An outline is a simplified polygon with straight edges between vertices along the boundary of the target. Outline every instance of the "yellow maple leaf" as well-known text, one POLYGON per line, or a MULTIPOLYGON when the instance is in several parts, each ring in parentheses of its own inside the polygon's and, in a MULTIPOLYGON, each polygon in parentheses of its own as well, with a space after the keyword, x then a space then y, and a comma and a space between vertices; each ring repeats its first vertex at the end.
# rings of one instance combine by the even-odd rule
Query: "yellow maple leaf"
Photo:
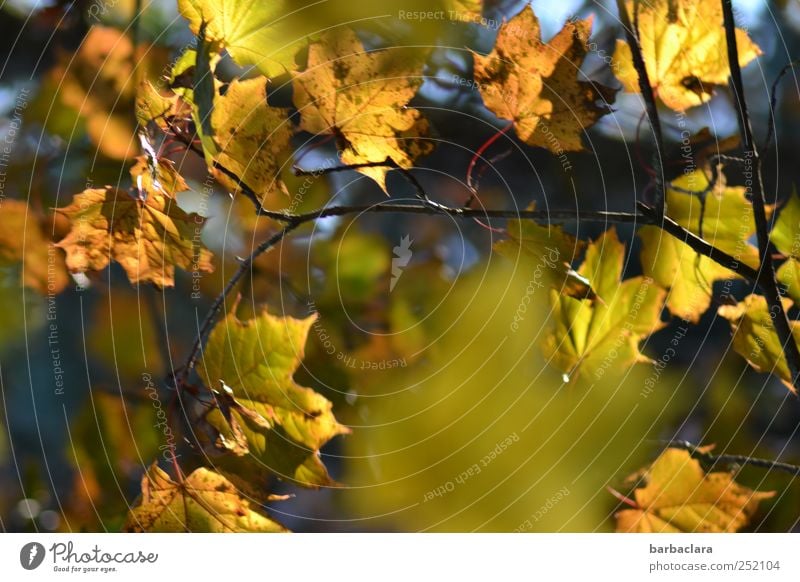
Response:
POLYGON ((154 167, 142 157, 130 171, 139 196, 109 186, 98 189, 88 189, 75 196, 71 204, 56 211, 68 217, 71 223, 71 231, 57 245, 67 253, 67 266, 72 273, 104 269, 112 259, 123 267, 132 283, 149 282, 161 287, 174 285, 175 265, 188 271, 209 272, 213 270, 211 252, 204 247, 200 239, 200 230, 205 220, 198 215, 188 214, 181 209, 174 198, 175 193, 186 189, 186 185, 169 160, 160 159, 154 167))
MULTIPOLYGON (((751 294, 735 305, 723 305, 718 308, 718 314, 730 322, 733 335, 733 346, 736 352, 747 360, 750 365, 759 372, 776 374, 791 392, 796 392, 782 346, 774 329, 773 320, 765 297, 751 294)), ((800 322, 792 321, 791 328, 795 342, 800 342, 800 322)), ((785 310, 791 305, 791 301, 785 298, 783 301, 785 310)))
MULTIPOLYGON (((288 109, 268 106, 266 91, 267 80, 262 77, 245 80, 234 80, 228 86, 224 95, 216 95, 211 116, 211 124, 216 151, 214 160, 233 173, 262 197, 283 187, 280 177, 281 169, 281 155, 288 147, 294 130, 288 118, 288 109)), ((227 174, 212 166, 212 172, 219 182, 234 192, 239 190, 238 183, 227 174)))
POLYGON ((298 385, 292 377, 302 361, 308 331, 314 322, 315 316, 300 320, 289 317, 275 317, 264 311, 253 319, 241 321, 232 313, 215 327, 210 334, 198 372, 208 387, 215 388, 222 382, 224 391, 221 395, 229 405, 211 409, 205 418, 217 432, 216 448, 234 453, 239 456, 222 456, 217 464, 236 472, 249 470, 248 466, 264 467, 281 478, 306 486, 314 487, 333 484, 320 458, 319 449, 334 436, 348 433, 349 429, 338 423, 333 415, 331 402, 313 390, 298 385))
MULTIPOLYGON (((640 42, 649 78, 655 93, 667 106, 675 110, 682 110, 704 103, 711 98, 714 86, 725 84, 729 76, 729 68, 721 2, 717 1, 699 0, 652 0, 639 4, 638 17, 640 42)), ((638 76, 634 68, 630 48, 626 42, 618 40, 612 68, 627 92, 639 92, 638 76)), ((744 30, 736 29, 740 65, 744 66, 761 54, 759 47, 751 41, 744 30)), ((626 4, 628 13, 633 15, 634 3, 630 0, 626 4)))
POLYGON ((68 278, 63 259, 60 254, 52 248, 52 243, 42 227, 42 222, 25 202, 17 200, 1 200, 0 205, 0 267, 19 266, 21 270, 21 283, 44 294, 55 294, 64 289, 68 282, 68 278))
MULTIPOLYGON (((745 187, 728 187, 719 180, 713 191, 702 193, 710 187, 705 172, 698 170, 674 180, 673 185, 683 191, 667 187, 667 214, 684 227, 744 264, 756 268, 758 264, 758 250, 747 241, 756 233, 751 203, 747 200, 745 187), (701 196, 705 196, 705 206, 703 207, 701 196)), ((707 257, 699 255, 688 245, 665 233, 656 226, 645 226, 637 232, 642 241, 641 260, 644 272, 669 291, 667 306, 672 314, 696 323, 710 305, 714 281, 736 279, 738 275, 707 257)))
POLYGON ((238 491, 234 484, 221 474, 202 467, 195 470, 181 482, 174 482, 167 473, 154 464, 146 472, 141 481, 141 496, 137 505, 130 510, 124 529, 128 532, 191 532, 224 533, 247 532, 269 533, 286 532, 286 528, 275 521, 238 491))
POLYGON ((548 43, 542 43, 539 21, 528 7, 502 26, 493 51, 486 56, 474 55, 474 78, 487 108, 500 118, 511 120, 518 136, 527 144, 546 148, 560 156, 564 151, 577 151, 583 148, 581 137, 585 129, 593 124, 603 115, 609 112, 608 102, 613 100, 614 91, 595 83, 579 80, 580 66, 588 51, 587 44, 592 25, 591 19, 570 22, 548 43))
MULTIPOLYGON (((419 139, 427 133, 428 125, 418 110, 406 106, 422 82, 422 70, 426 52, 415 49, 400 48, 366 52, 361 42, 351 29, 338 29, 323 36, 309 47, 308 62, 305 71, 296 73, 293 80, 294 102, 301 115, 301 129, 316 135, 331 134, 335 136, 340 150, 340 159, 343 164, 379 163, 389 159, 400 167, 410 168, 417 157, 429 151, 430 145, 419 139)), ((359 168, 361 173, 372 178, 385 190, 386 167, 359 168)))
POLYGON ((616 516, 618 532, 642 533, 663 533, 702 532, 707 533, 736 532, 747 524, 761 501, 773 497, 775 493, 753 491, 736 483, 729 472, 714 472, 705 474, 699 462, 691 457, 688 451, 670 448, 662 453, 645 472, 646 486, 636 489, 634 495, 638 508, 619 511, 616 516))
POLYGON ((626 247, 617 238, 616 231, 612 228, 590 244, 578 274, 590 281, 595 292, 602 300, 581 300, 561 295, 555 290, 551 291, 552 311, 551 316, 553 321, 542 342, 543 351, 564 373, 567 379, 580 377, 593 381, 608 374, 623 373, 636 362, 649 361, 639 350, 639 341, 665 326, 660 318, 666 292, 647 277, 636 277, 621 281, 626 247))

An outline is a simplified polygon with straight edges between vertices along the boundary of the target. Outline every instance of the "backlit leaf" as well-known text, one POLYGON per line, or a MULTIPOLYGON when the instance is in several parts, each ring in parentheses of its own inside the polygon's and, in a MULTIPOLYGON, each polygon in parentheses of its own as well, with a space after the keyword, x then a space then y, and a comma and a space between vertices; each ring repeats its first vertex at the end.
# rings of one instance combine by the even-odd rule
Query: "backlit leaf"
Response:
POLYGON ((141 486, 142 494, 139 502, 130 512, 124 530, 130 532, 198 532, 221 533, 248 532, 270 533, 287 531, 284 527, 270 518, 260 507, 243 496, 230 481, 220 474, 205 468, 198 468, 181 482, 174 481, 154 463, 142 478, 141 486))
MULTIPOLYGON (((301 114, 301 129, 316 135, 333 134, 341 151, 340 159, 344 165, 371 162, 379 163, 389 159, 402 168, 412 167, 414 159, 430 150, 420 139, 427 133, 428 125, 417 110, 406 106, 422 82, 422 70, 426 53, 417 49, 390 49, 367 52, 354 32, 347 28, 324 34, 321 39, 310 46, 307 68, 294 76, 294 102, 301 114)), ((371 167, 358 170, 376 181, 385 190, 386 167, 371 167)))
POLYGON ((640 341, 664 326, 660 319, 665 292, 648 277, 637 277, 621 281, 626 247, 618 240, 615 229, 611 229, 588 246, 585 259, 577 273, 590 281, 599 299, 592 301, 563 296, 555 290, 551 291, 552 309, 552 324, 542 342, 543 351, 565 374, 567 378, 580 377, 594 381, 608 374, 621 374, 637 362, 649 361, 639 350, 640 341))
POLYGON ((188 214, 181 209, 174 198, 175 193, 186 189, 186 185, 169 161, 160 159, 156 167, 150 167, 150 163, 141 158, 130 172, 140 195, 108 186, 100 189, 89 189, 77 195, 69 206, 56 210, 71 219, 71 231, 57 245, 67 253, 67 266, 73 273, 104 269, 112 259, 122 265, 132 283, 151 282, 160 287, 174 285, 175 265, 187 271, 209 272, 213 269, 210 252, 201 243, 200 234, 204 219, 198 215, 188 214))
POLYGON ((548 43, 542 43, 539 21, 527 6, 521 13, 501 27, 494 50, 488 56, 474 55, 474 77, 487 108, 500 118, 513 121, 518 136, 527 144, 546 148, 557 155, 583 149, 581 137, 585 129, 593 124, 603 115, 609 112, 608 101, 613 101, 613 91, 596 83, 580 80, 580 66, 588 51, 587 44, 592 25, 591 19, 570 22, 548 43))
MULTIPOLYGON (((765 297, 757 295, 750 295, 736 305, 724 305, 718 308, 718 314, 730 322, 733 335, 733 346, 736 352, 747 360, 753 368, 761 372, 776 374, 791 391, 795 391, 785 355, 773 325, 771 315, 765 297)), ((796 342, 800 342, 800 322, 791 322, 793 335, 796 342)), ((790 300, 784 299, 784 309, 790 306, 790 300)))
POLYGON ((789 296, 796 302, 800 302, 800 199, 795 192, 780 212, 770 235, 770 239, 780 252, 786 255, 787 259, 777 270, 777 278, 785 287, 789 296))
POLYGON ((280 477, 307 486, 328 485, 332 482, 320 458, 319 449, 336 435, 349 433, 348 429, 337 422, 333 414, 331 402, 313 390, 298 385, 292 377, 302 361, 306 339, 315 317, 299 320, 289 317, 275 317, 265 311, 253 319, 242 321, 232 314, 213 329, 206 345, 199 372, 208 387, 219 387, 221 380, 230 390, 226 393, 238 403, 224 414, 221 408, 212 409, 206 418, 219 434, 217 449, 238 451, 247 462, 265 467, 280 477), (244 450, 236 434, 240 429, 245 435, 248 450, 244 450), (225 446, 226 441, 239 441, 236 447, 225 446), (252 413, 267 422, 254 422, 252 413), (225 417, 236 419, 236 427, 225 417), (242 407, 249 410, 243 415, 242 407))
MULTIPOLYGON (((674 186, 698 194, 692 194, 667 188, 667 215, 696 235, 700 235, 711 244, 745 264, 755 268, 758 263, 758 250, 747 241, 756 233, 751 203, 747 200, 745 187, 728 187, 719 182, 713 191, 702 194, 710 185, 704 173, 698 170, 673 181, 674 186), (701 196, 705 196, 705 207, 703 207, 701 196)), ((668 289, 667 306, 672 314, 696 323, 711 303, 712 286, 715 281, 738 278, 736 274, 704 256, 700 256, 686 244, 665 233, 656 226, 646 226, 637 231, 642 241, 641 261, 644 273, 654 279, 658 285, 668 289)))
MULTIPOLYGON (((649 78, 658 97, 671 109, 683 110, 710 100, 714 86, 725 84, 730 76, 721 2, 711 0, 651 0, 639 3, 638 16, 640 41, 649 78)), ((613 69, 627 92, 639 92, 638 77, 634 68, 630 48, 626 42, 618 39, 613 69)), ((745 31, 737 28, 736 33, 740 65, 744 66, 761 54, 760 48, 750 40, 745 31)), ((629 0, 626 4, 629 15, 633 15, 634 2, 629 0)))
POLYGON ((663 452, 645 472, 646 486, 636 489, 634 495, 638 509, 625 509, 616 514, 617 532, 648 533, 675 533, 686 532, 707 533, 736 532, 747 524, 761 501, 773 497, 775 492, 760 492, 751 490, 735 482, 730 472, 713 472, 705 474, 699 462, 691 457, 688 451, 671 448, 663 452))

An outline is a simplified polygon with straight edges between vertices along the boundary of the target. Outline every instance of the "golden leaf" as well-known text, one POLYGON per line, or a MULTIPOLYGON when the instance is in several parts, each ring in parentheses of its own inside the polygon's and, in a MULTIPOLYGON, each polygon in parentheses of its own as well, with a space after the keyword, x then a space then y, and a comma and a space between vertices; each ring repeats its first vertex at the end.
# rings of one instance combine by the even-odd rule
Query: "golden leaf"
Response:
POLYGON ((176 482, 154 463, 142 477, 141 486, 142 493, 139 503, 131 509, 124 529, 128 532, 196 532, 219 533, 251 532, 266 533, 286 532, 286 528, 272 519, 259 507, 243 496, 231 482, 222 475, 206 468, 198 468, 181 482, 176 482))
MULTIPOLYGON (((344 164, 391 161, 403 168, 411 167, 415 159, 429 150, 428 145, 419 139, 427 133, 428 125, 417 110, 406 106, 421 84, 425 52, 413 49, 392 49, 367 52, 354 32, 348 29, 340 29, 326 34, 310 46, 307 69, 294 75, 294 102, 301 114, 301 129, 316 135, 331 134, 335 136, 340 150, 340 160, 344 164)), ((361 173, 372 178, 385 190, 386 167, 359 168, 361 173)))
MULTIPOLYGON (((747 200, 745 187, 727 187, 719 181, 714 190, 704 193, 710 185, 703 171, 697 170, 674 181, 674 186, 694 194, 667 188, 667 214, 682 226, 743 263, 755 268, 758 264, 758 250, 747 241, 756 233, 751 203, 747 200), (701 197, 706 197, 704 206, 701 197)), ((645 226, 637 232, 642 241, 641 260, 644 272, 669 291, 667 306, 672 314, 695 323, 711 304, 713 282, 738 278, 735 273, 704 256, 698 254, 686 244, 665 233, 656 226, 645 226)))
MULTIPOLYGON (((780 342, 774 328, 772 315, 763 296, 751 294, 736 305, 724 305, 718 308, 718 314, 729 321, 733 334, 733 346, 736 352, 747 360, 750 365, 759 372, 776 374, 781 379, 790 391, 795 392, 790 371, 780 342)), ((800 342, 800 322, 793 321, 791 324, 792 332, 795 342, 800 342)), ((791 305, 790 299, 784 299, 784 309, 791 305)))
POLYGON ((527 6, 520 14, 502 26, 493 51, 488 56, 474 55, 474 77, 487 108, 500 118, 512 121, 518 136, 527 144, 545 148, 558 155, 583 149, 581 138, 584 130, 609 111, 608 102, 613 100, 614 91, 595 83, 578 80, 580 67, 588 51, 587 44, 592 25, 591 19, 570 22, 548 43, 542 43, 539 21, 527 6))
MULTIPOLYGON (((711 98, 714 86, 726 84, 729 74, 729 68, 721 2, 706 0, 653 0, 639 4, 638 17, 640 41, 649 79, 657 96, 669 107, 675 110, 682 110, 704 103, 711 98)), ((634 68, 630 48, 626 42, 618 39, 613 69, 627 92, 639 92, 638 76, 634 68)), ((759 47, 752 42, 743 30, 737 29, 736 34, 740 65, 744 66, 761 54, 759 47)), ((633 15, 634 3, 630 0, 626 4, 629 15, 633 15)))
POLYGON ((67 266, 73 273, 104 269, 113 260, 121 264, 132 283, 151 282, 160 287, 174 285, 175 265, 189 271, 212 272, 211 253, 201 243, 200 234, 204 219, 197 215, 184 213, 174 198, 175 193, 186 189, 186 185, 169 160, 159 159, 156 167, 151 167, 149 162, 141 157, 130 171, 140 196, 108 186, 100 189, 88 189, 77 195, 69 206, 56 210, 71 220, 71 231, 57 245, 67 253, 67 266))
POLYGON ((689 452, 679 449, 669 448, 661 454, 645 472, 646 486, 635 490, 635 500, 638 508, 619 511, 616 515, 618 532, 644 533, 660 533, 701 532, 706 533, 736 532, 747 524, 762 500, 774 497, 774 492, 753 491, 736 483, 729 472, 714 472, 705 474, 697 460, 691 458, 689 452))

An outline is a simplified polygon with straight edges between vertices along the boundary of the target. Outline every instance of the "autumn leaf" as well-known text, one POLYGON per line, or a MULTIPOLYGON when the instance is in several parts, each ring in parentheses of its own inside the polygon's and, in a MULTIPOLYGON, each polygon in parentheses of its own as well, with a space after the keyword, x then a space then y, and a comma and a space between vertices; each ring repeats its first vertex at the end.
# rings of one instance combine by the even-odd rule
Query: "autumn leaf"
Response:
POLYGON ((548 43, 542 43, 538 19, 527 6, 520 14, 502 26, 493 51, 486 56, 474 54, 474 77, 487 108, 500 118, 512 121, 517 134, 528 145, 546 148, 557 155, 583 149, 581 137, 585 130, 610 110, 608 104, 613 101, 614 91, 596 83, 579 80, 581 65, 588 51, 587 41, 591 32, 592 20, 571 21, 548 43))
POLYGON ((509 220, 506 229, 510 239, 495 243, 493 250, 515 262, 524 256, 526 268, 532 269, 534 288, 549 284, 565 295, 578 298, 594 298, 595 294, 591 287, 591 282, 574 271, 570 265, 585 247, 585 243, 564 232, 562 227, 554 225, 541 225, 529 220, 509 220))
POLYGON ((174 481, 154 463, 141 479, 141 497, 137 505, 131 509, 124 529, 128 532, 193 532, 222 533, 247 532, 271 533, 288 531, 283 526, 272 519, 258 506, 243 496, 230 481, 220 474, 205 468, 198 468, 181 482, 174 481))
MULTIPOLYGON (((709 181, 700 169, 673 181, 674 188, 667 188, 667 214, 682 226, 743 263, 755 268, 758 264, 758 250, 747 241, 756 233, 751 203, 747 200, 745 187, 728 187, 719 180, 713 190, 706 192, 709 188, 709 181)), ((642 243, 641 260, 644 272, 661 286, 668 289, 667 306, 672 314, 695 323, 711 304, 712 286, 717 281, 738 278, 735 273, 706 257, 698 254, 686 244, 666 234, 656 226, 646 226, 637 231, 642 243)))
MULTIPOLYGON (((213 160, 233 173, 254 191, 265 196, 269 193, 284 188, 280 178, 282 154, 288 149, 294 129, 288 118, 288 109, 268 106, 266 93, 267 79, 261 78, 231 81, 224 95, 216 95, 211 119, 216 150, 213 160)), ((226 173, 212 165, 212 172, 219 182, 233 192, 239 191, 239 184, 226 173)))
POLYGON ((226 451, 239 452, 240 461, 220 458, 219 466, 241 469, 241 459, 255 466, 264 466, 279 477, 308 487, 333 484, 320 458, 319 449, 334 436, 349 433, 348 429, 337 422, 332 412, 332 403, 311 389, 299 386, 292 377, 302 361, 307 335, 315 320, 314 316, 301 320, 288 317, 275 317, 264 311, 253 319, 241 321, 232 313, 214 328, 209 337, 198 372, 207 386, 216 388, 223 382, 226 406, 213 408, 205 418, 218 433, 217 448, 226 451))
MULTIPOLYGON (((48 75, 53 87, 53 91, 44 93, 40 99, 46 98, 61 105, 78 112, 85 122, 86 133, 102 153, 110 158, 122 160, 134 157, 137 151, 134 140, 135 124, 131 113, 135 106, 137 86, 153 72, 159 72, 162 63, 166 61, 167 53, 163 48, 140 44, 134 53, 134 46, 129 36, 114 28, 93 25, 77 51, 64 51, 48 75)), ((74 139, 75 125, 63 129, 69 132, 65 137, 74 139)), ((52 113, 49 108, 47 118, 51 117, 52 113)))
MULTIPOLYGON (((640 4, 638 8, 639 37, 649 79, 657 96, 669 107, 675 110, 682 110, 702 104, 711 98, 714 87, 725 84, 729 76, 729 69, 721 3, 717 1, 699 0, 653 0, 640 4)), ((630 48, 626 42, 618 39, 613 68, 626 91, 639 93, 638 76, 633 64, 630 48)), ((737 28, 736 35, 740 64, 742 68, 762 53, 759 47, 749 39, 745 31, 737 28)), ((626 3, 628 13, 633 15, 634 2, 630 0, 626 3)))
POLYGON ((68 278, 63 259, 59 253, 53 249, 49 237, 42 227, 43 220, 22 200, 0 200, 0 267, 19 267, 21 271, 21 283, 43 294, 57 294, 68 284, 68 278))
POLYGON ((162 92, 151 81, 143 81, 138 87, 136 99, 136 117, 139 124, 142 128, 146 128, 149 123, 153 122, 162 130, 168 130, 168 121, 180 113, 180 103, 176 94, 162 92))
POLYGON ((686 532, 709 533, 736 532, 747 524, 761 501, 773 497, 775 493, 753 491, 736 483, 729 472, 714 472, 705 474, 698 461, 692 458, 688 451, 670 448, 662 453, 645 472, 646 485, 635 490, 634 495, 638 508, 619 511, 616 515, 618 532, 641 533, 675 533, 686 532))
MULTIPOLYGON (((428 152, 431 147, 420 139, 427 134, 428 124, 416 109, 406 106, 422 82, 422 70, 426 53, 420 50, 403 48, 367 52, 354 32, 348 29, 340 29, 326 34, 309 46, 308 63, 305 71, 295 74, 293 83, 295 104, 300 112, 302 129, 316 135, 330 134, 336 137, 341 152, 340 159, 346 165, 390 160, 399 167, 410 168, 416 158, 428 152)), ((370 167, 357 170, 372 178, 386 191, 385 178, 390 167, 370 167)))
MULTIPOLYGON (((718 308, 718 314, 730 322, 733 335, 733 346, 737 353, 746 359, 751 366, 758 371, 777 375, 791 391, 795 392, 791 374, 780 342, 774 328, 770 312, 765 297, 751 294, 736 305, 723 305, 718 308)), ((800 342, 800 322, 792 321, 791 324, 793 336, 796 342, 800 342)), ((784 310, 791 305, 790 299, 784 299, 784 310)))
POLYGON ((577 273, 590 281, 595 292, 602 301, 581 300, 560 295, 556 290, 551 291, 552 311, 551 316, 553 321, 542 342, 542 351, 565 373, 565 380, 580 377, 594 381, 608 373, 623 373, 635 363, 649 361, 639 350, 640 341, 664 326, 660 319, 665 293, 649 278, 637 277, 621 281, 625 251, 624 245, 618 240, 616 232, 613 228, 589 245, 584 261, 577 273))
POLYGON ((779 251, 788 258, 777 270, 777 277, 780 283, 784 285, 789 296, 796 302, 800 302, 800 199, 795 192, 781 210, 770 234, 770 239, 779 251))
POLYGON ((112 259, 123 267, 132 283, 151 282, 160 287, 174 285, 175 265, 187 271, 212 272, 211 253, 200 242, 200 229, 205 221, 202 217, 184 212, 178 205, 174 197, 177 192, 188 189, 170 161, 161 159, 154 165, 141 156, 130 172, 139 195, 108 186, 98 189, 88 189, 77 195, 69 206, 56 210, 70 219, 71 231, 57 245, 67 253, 67 266, 72 273, 104 269, 112 259))

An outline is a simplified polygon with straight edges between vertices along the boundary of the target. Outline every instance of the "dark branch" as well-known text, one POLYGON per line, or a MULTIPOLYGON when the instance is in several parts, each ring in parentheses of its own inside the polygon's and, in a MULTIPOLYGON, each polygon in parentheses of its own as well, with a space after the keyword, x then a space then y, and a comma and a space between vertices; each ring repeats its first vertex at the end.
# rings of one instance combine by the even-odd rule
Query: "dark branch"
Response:
POLYGON ((653 156, 653 169, 655 173, 655 211, 662 217, 665 213, 665 177, 662 157, 664 150, 664 144, 662 130, 658 113, 656 98, 651 85, 638 38, 638 31, 632 24, 625 5, 625 0, 616 0, 620 19, 631 51, 633 64, 638 76, 639 87, 643 97, 648 118, 652 130, 655 143, 655 150, 653 156))
POLYGON ((794 340, 788 315, 783 307, 782 298, 776 278, 775 268, 770 250, 769 231, 760 156, 755 145, 747 106, 739 61, 734 15, 731 0, 721 0, 723 13, 731 78, 730 83, 736 100, 739 128, 742 139, 745 159, 752 162, 752 180, 751 197, 760 257, 760 266, 757 280, 763 291, 773 318, 773 324, 785 355, 791 376, 791 385, 796 384, 800 370, 800 351, 794 340))
POLYGON ((720 464, 734 464, 742 466, 749 466, 785 472, 796 476, 800 476, 800 466, 772 460, 751 457, 743 455, 732 455, 728 454, 716 455, 702 450, 702 448, 687 441, 678 441, 659 441, 659 444, 671 448, 676 448, 688 451, 692 457, 696 458, 709 466, 720 464))

